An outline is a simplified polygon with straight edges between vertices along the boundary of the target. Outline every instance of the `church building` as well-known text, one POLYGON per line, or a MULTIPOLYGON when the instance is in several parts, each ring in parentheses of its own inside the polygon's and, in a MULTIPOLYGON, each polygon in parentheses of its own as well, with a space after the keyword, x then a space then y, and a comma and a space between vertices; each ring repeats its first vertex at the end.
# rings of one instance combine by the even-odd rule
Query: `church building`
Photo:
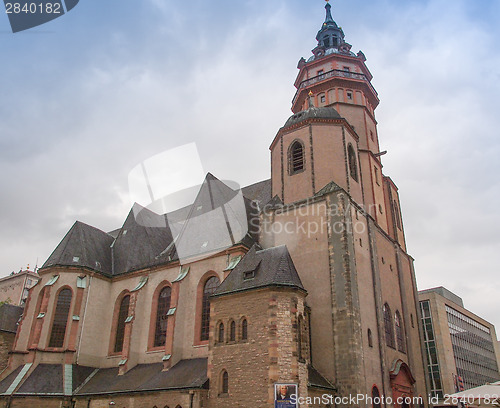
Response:
POLYGON ((31 288, 6 370, 0 375, 0 407, 152 408, 317 407, 404 408, 427 406, 427 390, 413 258, 407 253, 397 185, 383 171, 375 111, 379 101, 363 52, 354 53, 326 3, 326 19, 317 34, 311 58, 299 60, 291 116, 270 140, 271 178, 237 190, 209 173, 191 205, 163 215, 135 204, 121 228, 110 233, 77 221, 39 270, 40 281, 31 288))

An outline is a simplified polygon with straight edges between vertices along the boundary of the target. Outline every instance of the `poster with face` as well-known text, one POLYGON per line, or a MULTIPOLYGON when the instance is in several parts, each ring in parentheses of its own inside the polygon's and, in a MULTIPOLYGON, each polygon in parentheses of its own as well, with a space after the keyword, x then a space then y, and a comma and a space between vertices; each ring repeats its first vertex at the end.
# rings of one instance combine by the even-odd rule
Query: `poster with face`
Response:
POLYGON ((297 402, 296 404, 297 396, 297 384, 275 384, 275 408, 297 408, 297 402))

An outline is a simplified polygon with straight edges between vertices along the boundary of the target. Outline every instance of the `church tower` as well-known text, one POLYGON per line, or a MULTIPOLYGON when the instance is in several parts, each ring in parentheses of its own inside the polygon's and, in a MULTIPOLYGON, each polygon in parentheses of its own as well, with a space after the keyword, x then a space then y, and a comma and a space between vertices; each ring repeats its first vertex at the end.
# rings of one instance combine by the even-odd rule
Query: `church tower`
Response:
MULTIPOLYGON (((306 305, 310 310, 311 365, 337 387, 340 396, 353 395, 384 396, 394 398, 385 406, 402 407, 427 404, 398 398, 426 396, 423 356, 421 351, 416 284, 412 257, 407 254, 397 186, 384 174, 381 158, 385 153, 380 151, 375 110, 379 102, 363 52, 353 53, 342 28, 333 20, 331 4, 327 0, 325 20, 316 36, 317 44, 308 60, 301 58, 298 64, 299 71, 295 84, 297 90, 292 102, 292 115, 278 132, 271 144, 271 174, 273 199, 263 212, 261 241, 265 248, 286 244, 307 293, 306 305)), ((368 407, 372 403, 360 401, 357 406, 368 407)))

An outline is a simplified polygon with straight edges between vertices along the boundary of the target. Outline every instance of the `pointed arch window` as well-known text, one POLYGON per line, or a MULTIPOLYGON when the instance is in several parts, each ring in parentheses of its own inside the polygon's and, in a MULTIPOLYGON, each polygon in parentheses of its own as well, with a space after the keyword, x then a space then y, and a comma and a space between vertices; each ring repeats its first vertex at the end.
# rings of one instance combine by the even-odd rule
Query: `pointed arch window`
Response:
POLYGON ((67 323, 70 310, 72 295, 70 288, 66 288, 61 290, 57 298, 57 300, 51 332, 49 343, 49 347, 53 347, 58 348, 63 347, 65 338, 67 323))
POLYGON ((375 385, 372 390, 372 408, 382 408, 381 401, 380 393, 377 387, 375 385))
POLYGON ((289 151, 289 162, 290 174, 295 174, 304 171, 305 167, 305 160, 304 147, 301 141, 297 140, 291 144, 289 151))
POLYGON ((221 382, 220 393, 223 394, 228 394, 229 388, 229 376, 227 371, 225 370, 223 370, 221 374, 221 382))
POLYGON ((205 341, 209 339, 210 312, 210 296, 215 292, 218 287, 220 283, 218 277, 212 276, 205 283, 203 290, 202 308, 201 315, 201 331, 200 340, 205 341))
POLYGON ((120 304, 118 316, 114 348, 114 352, 117 353, 121 352, 123 349, 124 338, 125 332, 125 328, 126 320, 128 316, 130 300, 130 295, 125 295, 120 304))
POLYGON ((349 143, 348 150, 348 160, 350 176, 357 182, 358 180, 358 172, 356 156, 353 146, 349 143))
POLYGON ((154 347, 160 347, 165 345, 166 341, 167 328, 168 320, 168 312, 170 308, 171 300, 171 287, 166 285, 160 292, 158 296, 157 310, 156 317, 155 333, 154 342, 154 347))
POLYGON ((396 336, 397 342, 397 346, 399 351, 404 353, 405 351, 404 336, 401 316, 399 311, 396 311, 395 318, 396 336))
POLYGON ((236 324, 234 320, 230 322, 230 328, 229 341, 236 341, 236 324))
POLYGON ((297 326, 297 335, 298 345, 297 343, 298 351, 298 357, 299 361, 303 361, 303 349, 302 351, 303 345, 302 337, 303 325, 303 320, 302 316, 299 316, 297 326))
POLYGON ((221 322, 218 327, 218 335, 217 342, 220 343, 224 343, 224 324, 221 322))
POLYGON ((388 304, 387 303, 383 305, 384 322, 385 332, 386 342, 387 346, 394 348, 395 348, 394 332, 393 327, 392 316, 390 308, 388 304))
POLYGON ((402 230, 402 226, 400 213, 399 208, 396 201, 394 199, 393 204, 393 206, 395 215, 396 223, 398 229, 402 230))
POLYGON ((247 340, 248 338, 248 324, 247 319, 243 319, 241 325, 241 339, 243 340, 247 340))

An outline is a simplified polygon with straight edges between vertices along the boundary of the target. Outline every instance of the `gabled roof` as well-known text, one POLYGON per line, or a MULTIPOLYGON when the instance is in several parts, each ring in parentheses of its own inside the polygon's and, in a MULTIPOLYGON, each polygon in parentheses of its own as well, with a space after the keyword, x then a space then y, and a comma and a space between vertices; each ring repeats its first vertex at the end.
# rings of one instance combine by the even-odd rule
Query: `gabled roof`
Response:
POLYGON ((191 208, 187 219, 173 224, 167 215, 170 226, 176 236, 174 243, 162 256, 172 258, 187 258, 220 251, 231 247, 242 242, 250 247, 253 243, 253 237, 248 235, 250 222, 255 217, 259 215, 252 211, 249 200, 245 198, 240 190, 233 189, 212 175, 208 173, 191 208))
POLYGON ((158 263, 157 257, 173 240, 172 234, 164 215, 159 215, 135 203, 128 216, 111 248, 113 257, 113 275, 118 275, 131 271, 154 265, 158 263))
POLYGON ((280 246, 258 251, 254 245, 244 257, 221 284, 216 291, 214 296, 218 296, 265 287, 274 286, 297 288, 305 291, 299 276, 286 246, 280 246))
POLYGON ((111 274, 112 269, 110 246, 114 240, 112 236, 96 228, 77 221, 72 227, 42 267, 42 269, 53 266, 78 266, 85 267, 107 274, 111 274))
POLYGON ((153 266, 164 264, 184 258, 211 253, 241 244, 249 248, 258 240, 258 232, 250 227, 258 225, 259 208, 270 199, 271 190, 270 179, 241 189, 232 188, 212 175, 208 173, 193 204, 167 214, 159 215, 137 204, 133 206, 121 228, 107 233, 78 221, 72 227, 42 267, 41 269, 56 266, 74 266, 85 267, 108 276, 114 276, 153 266))

